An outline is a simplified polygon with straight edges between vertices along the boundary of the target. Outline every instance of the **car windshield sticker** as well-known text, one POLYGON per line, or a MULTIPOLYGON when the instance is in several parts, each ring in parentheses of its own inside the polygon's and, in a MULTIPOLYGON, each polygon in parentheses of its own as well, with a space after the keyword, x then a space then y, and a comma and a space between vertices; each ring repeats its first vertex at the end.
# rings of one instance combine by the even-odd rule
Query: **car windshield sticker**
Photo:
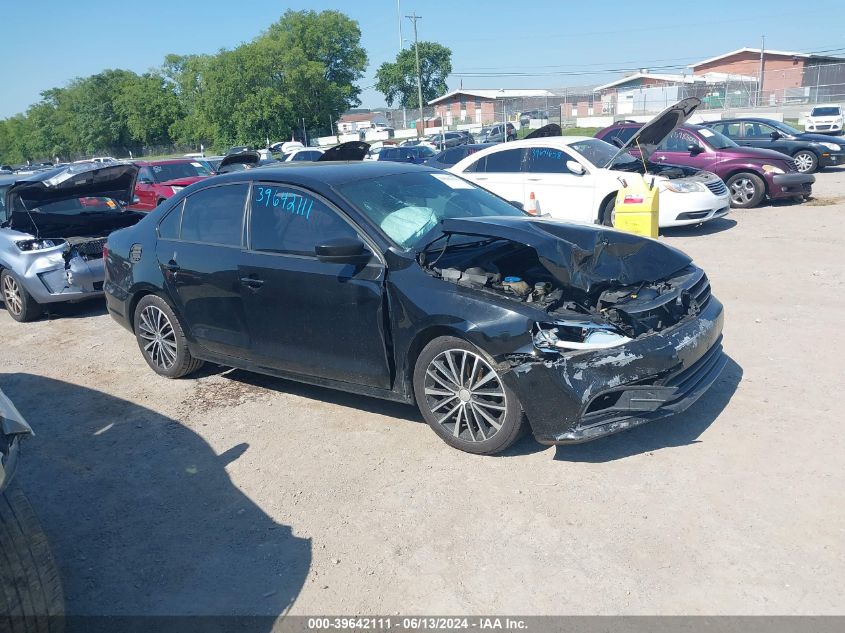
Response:
POLYGON ((202 168, 203 166, 201 163, 197 162, 191 162, 191 165, 198 168, 202 168))
POLYGON ((700 130, 699 128, 699 133, 703 136, 707 137, 711 137, 715 135, 714 134, 711 130, 705 128, 701 128, 700 130))
POLYGON ((473 185, 453 175, 447 174, 432 174, 433 177, 453 189, 473 189, 473 185))
POLYGON ((314 202, 312 199, 293 192, 282 190, 272 187, 256 187, 252 206, 254 210, 262 207, 283 210, 289 213, 305 217, 309 221, 314 202))

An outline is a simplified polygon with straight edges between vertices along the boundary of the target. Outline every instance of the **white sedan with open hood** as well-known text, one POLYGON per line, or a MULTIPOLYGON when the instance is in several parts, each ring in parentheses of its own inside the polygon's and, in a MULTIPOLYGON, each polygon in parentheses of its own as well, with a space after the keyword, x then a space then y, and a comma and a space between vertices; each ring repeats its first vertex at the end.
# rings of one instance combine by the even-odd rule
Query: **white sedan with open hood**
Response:
POLYGON ((652 163, 648 159, 650 152, 667 136, 685 121, 701 102, 691 97, 667 109, 642 128, 621 148, 591 137, 549 136, 496 145, 477 152, 459 162, 449 170, 513 202, 527 206, 533 197, 540 212, 561 220, 612 225, 616 194, 626 180, 642 175, 660 189, 659 227, 696 224, 726 215, 730 209, 730 195, 724 183, 716 174, 687 167, 652 163), (639 157, 627 152, 631 148, 640 149, 639 157))
POLYGON ((30 321, 39 317, 45 304, 80 300, 102 296, 104 275, 103 248, 110 232, 136 224, 145 214, 125 209, 132 200, 138 169, 135 165, 123 163, 85 163, 36 173, 25 177, 9 176, 0 180, 0 295, 10 316, 18 321, 30 321))

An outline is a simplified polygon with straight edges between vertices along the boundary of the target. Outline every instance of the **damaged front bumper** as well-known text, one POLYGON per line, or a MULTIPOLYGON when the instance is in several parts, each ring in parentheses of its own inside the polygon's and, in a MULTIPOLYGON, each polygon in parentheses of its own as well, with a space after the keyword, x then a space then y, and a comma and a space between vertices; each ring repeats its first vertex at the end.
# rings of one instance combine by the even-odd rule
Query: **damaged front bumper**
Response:
POLYGON ((43 251, 23 253, 15 267, 26 289, 39 304, 82 300, 103 296, 104 265, 102 258, 84 256, 74 252, 67 258, 62 247, 43 251))
POLYGON ((513 368, 506 378, 517 394, 538 441, 547 444, 579 443, 608 435, 684 411, 698 399, 715 381, 727 363, 721 344, 723 309, 716 297, 711 297, 699 315, 688 318, 674 327, 652 334, 642 336, 624 345, 600 351, 562 355, 559 359, 528 361, 513 368))

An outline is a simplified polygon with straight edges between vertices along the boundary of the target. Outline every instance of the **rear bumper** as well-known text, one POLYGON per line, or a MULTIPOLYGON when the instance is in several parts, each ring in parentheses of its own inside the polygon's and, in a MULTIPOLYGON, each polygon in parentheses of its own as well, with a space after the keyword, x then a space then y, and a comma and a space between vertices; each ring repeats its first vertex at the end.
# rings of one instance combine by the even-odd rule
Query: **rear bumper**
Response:
POLYGON ((684 411, 700 397, 716 380, 727 363, 721 344, 724 308, 715 297, 711 297, 701 313, 668 330, 641 337, 626 345, 594 352, 562 355, 559 360, 524 363, 508 374, 509 385, 517 394, 538 441, 547 444, 579 443, 608 435, 684 411))
POLYGON ((134 329, 129 312, 131 296, 110 280, 105 280, 104 291, 107 309, 109 313, 115 321, 128 330, 134 333, 134 329))
POLYGON ((772 176, 769 188, 769 198, 791 197, 797 195, 811 194, 812 189, 812 185, 815 181, 815 176, 810 174, 794 173, 788 173, 784 174, 776 174, 772 176))

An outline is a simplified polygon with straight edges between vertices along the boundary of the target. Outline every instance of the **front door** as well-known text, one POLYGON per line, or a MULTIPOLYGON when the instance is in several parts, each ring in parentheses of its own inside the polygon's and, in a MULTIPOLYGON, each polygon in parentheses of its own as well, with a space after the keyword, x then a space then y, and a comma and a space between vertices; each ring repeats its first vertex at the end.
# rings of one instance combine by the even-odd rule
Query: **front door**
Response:
POLYGON ((553 218, 577 222, 594 223, 597 219, 595 195, 595 176, 588 172, 580 175, 572 172, 567 165, 568 161, 578 162, 572 156, 562 149, 550 147, 532 147, 527 150, 527 156, 524 164, 525 178, 525 194, 528 200, 534 194, 540 214, 549 213, 553 218))
POLYGON ((249 186, 245 182, 206 188, 189 196, 181 206, 171 211, 162 223, 169 222, 171 214, 182 212, 180 227, 176 239, 158 239, 157 256, 164 275, 169 293, 189 330, 189 335, 200 345, 213 353, 236 357, 245 357, 249 346, 239 277, 244 211, 249 186))
POLYGON ((773 150, 788 154, 790 154, 792 149, 792 144, 789 138, 784 137, 772 126, 764 123, 756 122, 742 122, 743 134, 741 140, 733 139, 740 145, 773 150))
POLYGON ((156 192, 154 179, 152 171, 149 167, 142 167, 139 171, 134 195, 138 198, 138 202, 132 205, 133 209, 148 211, 156 208, 156 192))
POLYGON ((526 201, 525 186, 525 175, 522 170, 523 161, 526 151, 520 147, 515 149, 498 149, 480 158, 469 165, 460 175, 469 180, 509 201, 522 204, 526 201))
POLYGON ((384 388, 392 386, 386 338, 385 267, 374 253, 368 263, 360 265, 320 262, 315 254, 315 246, 337 238, 358 238, 359 233, 340 211, 312 191, 271 183, 255 183, 252 189, 248 226, 249 249, 243 253, 239 274, 250 338, 250 359, 259 364, 304 375, 384 388))
MULTIPOLYGON (((712 170, 716 163, 717 155, 703 140, 688 130, 678 129, 670 134, 658 147, 652 154, 650 159, 652 162, 688 166, 705 170, 712 170), (701 152, 689 149, 691 146, 701 148, 701 152)), ((709 135, 714 136, 714 132, 702 127, 699 131, 705 139, 709 135)))

